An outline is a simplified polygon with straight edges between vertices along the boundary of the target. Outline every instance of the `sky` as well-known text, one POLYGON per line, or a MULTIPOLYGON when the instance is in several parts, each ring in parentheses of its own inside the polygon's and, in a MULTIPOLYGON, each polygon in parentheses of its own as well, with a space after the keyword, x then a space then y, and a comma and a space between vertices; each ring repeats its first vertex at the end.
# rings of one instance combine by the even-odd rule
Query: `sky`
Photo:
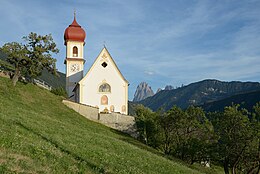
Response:
POLYGON ((129 82, 129 99, 132 99, 136 88, 139 83, 145 81, 156 92, 158 88, 163 88, 167 85, 178 86, 185 85, 205 79, 217 79, 223 81, 260 81, 260 0, 142 0, 70 0, 0 0, 0 14, 1 18, 0 29, 0 46, 8 42, 22 42, 22 37, 28 35, 31 31, 43 35, 51 33, 60 51, 57 55, 53 55, 57 60, 58 71, 65 72, 64 60, 66 55, 63 37, 65 29, 72 23, 74 10, 76 10, 77 22, 83 27, 87 34, 84 55, 86 61, 84 71, 86 73, 102 49, 104 43, 124 76, 129 82))

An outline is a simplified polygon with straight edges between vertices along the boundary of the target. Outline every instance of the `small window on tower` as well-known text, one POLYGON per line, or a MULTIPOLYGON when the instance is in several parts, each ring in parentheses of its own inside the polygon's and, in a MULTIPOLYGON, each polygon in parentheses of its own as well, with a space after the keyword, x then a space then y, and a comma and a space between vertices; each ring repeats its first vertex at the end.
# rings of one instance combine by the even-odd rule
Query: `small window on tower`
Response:
POLYGON ((108 64, 105 62, 104 61, 101 65, 105 68, 108 64))
POLYGON ((78 57, 78 49, 75 45, 73 48, 73 57, 78 57))

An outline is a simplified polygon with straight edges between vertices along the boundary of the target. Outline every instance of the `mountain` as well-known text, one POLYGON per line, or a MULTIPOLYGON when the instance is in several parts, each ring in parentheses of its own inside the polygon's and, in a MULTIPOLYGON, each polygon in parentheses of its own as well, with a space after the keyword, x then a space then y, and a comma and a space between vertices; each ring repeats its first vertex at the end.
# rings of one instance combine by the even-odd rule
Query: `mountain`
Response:
POLYGON ((141 105, 140 104, 130 101, 128 101, 128 115, 135 116, 136 114, 136 108, 139 106, 137 105, 141 105))
POLYGON ((0 50, 0 59, 5 60, 7 59, 7 55, 3 52, 0 50))
POLYGON ((135 92, 133 101, 136 102, 140 101, 146 98, 154 95, 154 93, 150 86, 147 86, 149 85, 145 82, 141 82, 137 87, 136 91, 135 92))
POLYGON ((0 52, 0 70, 11 71, 15 70, 14 69, 13 65, 12 65, 6 61, 7 57, 7 55, 5 53, 1 52, 1 49, 0 52))
POLYGON ((170 90, 163 90, 159 92, 153 96, 143 100, 139 102, 145 106, 151 108, 152 110, 156 110, 162 107, 166 110, 170 109, 174 104, 184 109, 190 105, 201 105, 210 102, 219 100, 235 95, 242 93, 253 91, 260 90, 260 83, 256 82, 240 82, 236 81, 230 82, 224 82, 212 79, 209 80, 205 80, 198 82, 193 83, 186 86, 180 87, 176 89, 170 90))
MULTIPOLYGON (((63 98, 55 95, 32 84, 24 84, 18 82, 15 88, 12 85, 10 79, 0 77, 0 156, 0 173, 103 173, 120 173, 124 174, 131 173, 205 173, 205 167, 200 168, 201 172, 196 169, 190 167, 183 162, 182 163, 174 159, 165 158, 161 152, 151 148, 141 143, 127 135, 87 119, 65 106, 61 101, 63 98)), ((210 168, 207 173, 213 173, 210 168)))
POLYGON ((173 90, 174 88, 174 87, 170 85, 166 85, 164 89, 165 90, 173 90))
POLYGON ((45 68, 42 72, 41 76, 40 76, 36 78, 42 80, 54 88, 58 88, 61 87, 65 89, 66 83, 66 76, 65 74, 58 71, 57 72, 57 76, 54 75, 49 72, 48 72, 45 68))
POLYGON ((160 88, 158 88, 156 92, 157 93, 163 90, 160 88))
POLYGON ((241 107, 247 109, 248 111, 252 111, 253 106, 258 102, 260 102, 260 91, 252 91, 254 92, 250 92, 236 95, 228 97, 224 99, 212 102, 206 103, 203 105, 200 106, 206 111, 209 112, 219 111, 223 111, 225 106, 230 106, 233 104, 240 104, 241 107))

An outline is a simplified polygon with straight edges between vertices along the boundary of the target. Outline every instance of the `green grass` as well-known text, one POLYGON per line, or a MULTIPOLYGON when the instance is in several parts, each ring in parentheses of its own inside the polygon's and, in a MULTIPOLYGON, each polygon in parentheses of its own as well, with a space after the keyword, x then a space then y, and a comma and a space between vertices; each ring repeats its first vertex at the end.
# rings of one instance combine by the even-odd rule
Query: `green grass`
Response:
MULTIPOLYGON (((18 83, 16 87, 13 87, 9 79, 0 78, 0 173, 150 173, 201 173, 200 171, 190 168, 182 163, 165 158, 157 151, 142 144, 130 137, 97 123, 88 120, 78 114, 61 103, 62 98, 31 84, 26 84, 18 83)), ((203 172, 210 173, 211 169, 203 172)))

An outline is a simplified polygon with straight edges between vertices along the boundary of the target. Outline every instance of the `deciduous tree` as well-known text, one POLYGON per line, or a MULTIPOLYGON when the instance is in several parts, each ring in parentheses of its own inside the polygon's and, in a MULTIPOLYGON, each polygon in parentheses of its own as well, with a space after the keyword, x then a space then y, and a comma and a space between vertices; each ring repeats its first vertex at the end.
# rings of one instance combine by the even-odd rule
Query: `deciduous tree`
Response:
POLYGON ((139 137, 141 140, 142 141, 149 145, 153 147, 156 147, 156 135, 158 130, 156 122, 156 113, 153 112, 149 109, 141 105, 139 105, 136 109, 136 117, 135 119, 137 127, 139 133, 139 137))
POLYGON ((185 117, 184 112, 179 107, 175 106, 173 106, 169 111, 165 113, 161 113, 159 117, 160 133, 162 141, 161 148, 164 152, 164 153, 168 155, 170 154, 177 148, 180 143, 181 139, 180 134, 180 130, 183 124, 182 121, 183 121, 183 117, 185 117))
POLYGON ((216 145, 217 157, 214 159, 219 161, 223 164, 225 173, 228 174, 231 170, 233 174, 240 172, 245 173, 246 169, 241 165, 245 160, 250 152, 257 150, 255 146, 256 135, 255 128, 256 128, 253 123, 249 118, 249 114, 247 110, 243 109, 239 109, 239 105, 233 105, 225 108, 223 114, 216 114, 212 121, 216 133, 219 137, 218 142, 216 145))
POLYGON ((56 47, 56 45, 51 35, 46 35, 42 36, 32 32, 27 36, 23 37, 24 43, 16 43, 18 42, 7 43, 1 48, 4 53, 8 55, 7 61, 14 65, 15 69, 12 79, 14 87, 20 76, 24 75, 30 78, 34 78, 40 75, 44 67, 49 71, 56 75, 56 68, 55 64, 56 60, 52 57, 51 53, 57 53, 60 51, 56 47))

